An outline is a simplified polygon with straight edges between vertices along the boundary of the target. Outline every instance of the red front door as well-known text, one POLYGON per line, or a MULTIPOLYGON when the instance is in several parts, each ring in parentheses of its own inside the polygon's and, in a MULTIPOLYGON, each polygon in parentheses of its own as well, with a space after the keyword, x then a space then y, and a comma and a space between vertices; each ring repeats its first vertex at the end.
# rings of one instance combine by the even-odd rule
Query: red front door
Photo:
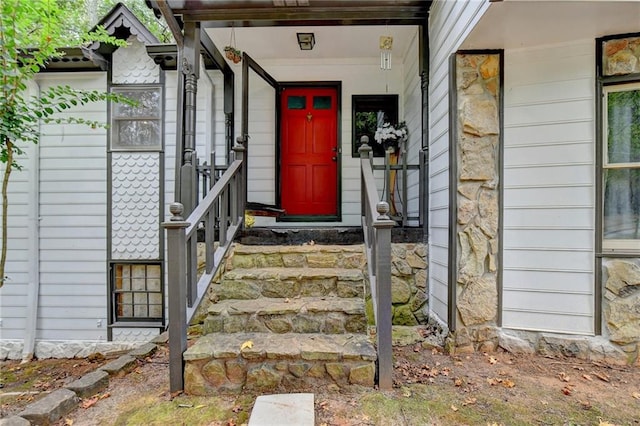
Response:
POLYGON ((281 169, 280 174, 281 196, 281 204, 287 216, 337 216, 338 164, 337 123, 337 88, 285 88, 281 95, 281 169))

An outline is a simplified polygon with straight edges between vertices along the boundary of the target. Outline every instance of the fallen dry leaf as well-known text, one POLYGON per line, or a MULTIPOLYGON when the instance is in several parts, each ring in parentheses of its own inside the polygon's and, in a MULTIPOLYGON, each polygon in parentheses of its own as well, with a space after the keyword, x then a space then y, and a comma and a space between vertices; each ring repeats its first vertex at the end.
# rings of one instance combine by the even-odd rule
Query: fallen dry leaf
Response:
POLYGON ((508 379, 506 379, 502 381, 503 386, 508 387, 506 388, 511 388, 515 387, 515 383, 512 381, 508 379))
POLYGON ((462 404, 463 406, 472 405, 476 403, 477 401, 478 400, 474 397, 472 397, 465 399, 465 400, 462 404))
POLYGON ((489 363, 493 365, 497 364, 498 362, 498 361, 495 357, 491 356, 490 358, 489 356, 489 363))
POLYGON ((632 396, 635 400, 636 399, 640 400, 640 392, 634 392, 633 394, 632 392, 632 396))
POLYGON ((562 390, 563 394, 568 396, 572 394, 573 388, 573 386, 571 385, 566 385, 562 390))
POLYGON ((456 406, 452 405, 450 406, 452 407, 450 407, 452 411, 457 412, 459 410, 456 406))
POLYGON ((589 375, 585 373, 585 374, 582 375, 583 378, 588 381, 593 381, 593 378, 589 375))
POLYGON ((601 380, 607 382, 609 382, 609 378, 606 374, 597 372, 593 373, 593 374, 601 380))
POLYGON ((564 382, 568 382, 570 381, 570 377, 565 374, 564 372, 560 372, 558 375, 559 379, 564 382))
POLYGON ((462 386, 463 382, 462 379, 458 378, 457 377, 454 381, 454 385, 457 387, 458 387, 462 386))
POLYGON ((617 426, 616 424, 605 421, 604 421, 600 419, 599 422, 598 426, 617 426))
POLYGON ((588 410, 592 408, 591 403, 590 401, 578 401, 584 409, 588 410))
POLYGON ((73 421, 72 419, 66 418, 65 419, 65 426, 72 426, 74 422, 73 421))
POLYGON ((253 342, 251 340, 247 340, 249 341, 246 341, 242 344, 240 349, 241 351, 248 348, 249 349, 251 349, 253 346, 253 342))
POLYGON ((87 409, 96 404, 98 400, 98 397, 93 397, 91 398, 82 400, 81 404, 80 405, 82 408, 87 409))
POLYGON ((500 379, 496 378, 488 378, 487 381, 489 385, 494 386, 500 383, 501 381, 500 379))

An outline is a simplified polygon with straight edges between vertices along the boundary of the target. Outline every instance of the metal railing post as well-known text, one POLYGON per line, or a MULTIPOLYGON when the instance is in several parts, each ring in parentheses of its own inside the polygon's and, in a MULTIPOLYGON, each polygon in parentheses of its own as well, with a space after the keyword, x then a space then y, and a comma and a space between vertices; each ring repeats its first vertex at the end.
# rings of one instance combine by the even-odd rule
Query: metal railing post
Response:
MULTIPOLYGON (((372 162, 372 149, 369 144, 369 136, 363 135, 360 140, 361 140, 361 146, 357 149, 361 159, 368 159, 372 162)), ((361 178, 361 208, 362 216, 366 217, 367 213, 369 210, 367 204, 366 192, 365 187, 364 179, 361 178)))
POLYGON ((375 264, 377 303, 376 325, 377 331, 378 368, 379 390, 391 390, 393 383, 392 379, 393 367, 392 338, 392 307, 391 284, 391 230, 394 226, 395 222, 388 217, 389 207, 387 202, 382 201, 376 204, 376 210, 379 215, 373 222, 373 226, 376 230, 375 243, 376 247, 375 254, 376 259, 375 264))
POLYGON ((167 261, 168 277, 169 350, 170 392, 183 391, 184 385, 183 371, 184 367, 183 354, 187 347, 186 293, 187 286, 186 273, 187 260, 186 251, 186 228, 191 224, 183 220, 182 216, 184 209, 183 205, 179 203, 172 203, 169 209, 172 215, 169 221, 161 223, 167 233, 167 243, 168 257, 167 261))
POLYGON ((235 218, 241 215, 243 222, 243 229, 244 227, 244 214, 247 196, 246 192, 247 188, 245 179, 247 179, 247 170, 248 170, 245 153, 246 153, 246 148, 244 144, 246 141, 246 137, 238 137, 234 146, 232 149, 235 155, 235 159, 242 162, 242 172, 237 174, 237 178, 235 191, 237 195, 235 202, 237 203, 236 208, 236 214, 232 216, 235 218))

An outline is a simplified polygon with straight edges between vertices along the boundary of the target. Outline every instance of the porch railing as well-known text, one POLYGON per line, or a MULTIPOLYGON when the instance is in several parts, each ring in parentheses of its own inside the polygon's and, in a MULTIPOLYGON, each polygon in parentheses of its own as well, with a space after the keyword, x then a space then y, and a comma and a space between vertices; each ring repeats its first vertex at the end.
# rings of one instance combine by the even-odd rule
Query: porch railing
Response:
POLYGON ((361 166, 362 222, 365 244, 371 295, 374 309, 376 328, 376 340, 378 359, 378 384, 380 389, 387 390, 392 389, 392 374, 393 370, 392 351, 391 253, 391 230, 396 223, 388 217, 389 207, 388 203, 379 199, 372 168, 372 150, 368 144, 369 138, 363 135, 361 145, 359 149, 361 166))
POLYGON ((170 375, 170 392, 183 391, 183 354, 187 346, 187 327, 205 293, 208 286, 221 264, 234 239, 236 233, 242 226, 244 217, 245 187, 243 179, 245 164, 244 154, 245 150, 240 137, 231 154, 229 167, 208 191, 206 195, 185 220, 182 216, 185 207, 179 203, 172 203, 169 208, 172 215, 169 221, 162 224, 167 232, 167 257, 168 280, 170 375), (197 230, 203 225, 205 236, 205 268, 199 280, 197 276, 197 230), (218 246, 213 245, 218 234, 218 246), (216 222, 219 228, 216 233, 216 222))

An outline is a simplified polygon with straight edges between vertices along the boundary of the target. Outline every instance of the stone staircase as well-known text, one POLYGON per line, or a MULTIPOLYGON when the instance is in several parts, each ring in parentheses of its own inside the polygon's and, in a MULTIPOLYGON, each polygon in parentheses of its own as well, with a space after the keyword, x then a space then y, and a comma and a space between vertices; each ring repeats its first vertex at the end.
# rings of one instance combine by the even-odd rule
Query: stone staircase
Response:
POLYGON ((210 291, 218 302, 209 305, 203 325, 203 335, 185 353, 185 391, 194 395, 209 395, 217 390, 232 391, 248 390, 272 391, 284 386, 288 390, 310 389, 319 385, 361 385, 370 387, 374 386, 376 352, 367 334, 367 319, 365 313, 363 268, 366 261, 362 246, 313 245, 291 246, 259 246, 235 245, 219 284, 212 284, 210 291))

